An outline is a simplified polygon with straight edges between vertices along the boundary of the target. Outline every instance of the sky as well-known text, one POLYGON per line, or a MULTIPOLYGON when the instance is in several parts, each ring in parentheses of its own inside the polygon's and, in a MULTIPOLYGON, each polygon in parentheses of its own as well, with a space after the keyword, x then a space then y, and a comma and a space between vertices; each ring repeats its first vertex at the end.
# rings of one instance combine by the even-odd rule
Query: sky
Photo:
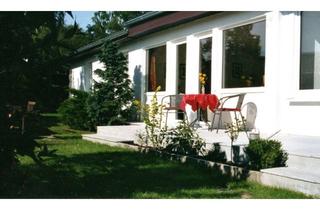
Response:
POLYGON ((74 21, 76 21, 79 25, 81 28, 86 29, 86 27, 87 25, 92 23, 91 19, 93 16, 95 11, 72 11, 74 18, 73 20, 69 15, 66 15, 65 18, 65 23, 68 25, 73 25, 74 21))

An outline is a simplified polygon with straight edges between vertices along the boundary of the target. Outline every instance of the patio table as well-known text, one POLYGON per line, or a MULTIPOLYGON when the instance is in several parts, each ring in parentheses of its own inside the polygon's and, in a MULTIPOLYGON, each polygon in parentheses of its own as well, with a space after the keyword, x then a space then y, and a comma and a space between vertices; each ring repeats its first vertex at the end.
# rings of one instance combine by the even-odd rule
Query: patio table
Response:
POLYGON ((184 111, 187 104, 191 105, 193 111, 195 111, 199 109, 200 107, 202 110, 206 110, 208 106, 212 113, 219 104, 219 101, 217 96, 213 94, 185 94, 182 98, 180 105, 180 108, 184 111))
MULTIPOLYGON (((186 106, 187 104, 191 106, 192 111, 194 112, 200 109, 204 111, 206 111, 208 106, 212 113, 219 105, 219 100, 217 96, 213 94, 185 94, 182 98, 180 105, 180 109, 184 111, 186 111, 186 106)), ((198 114, 196 119, 192 122, 191 121, 190 125, 194 125, 196 121, 199 121, 200 117, 200 115, 198 114)))

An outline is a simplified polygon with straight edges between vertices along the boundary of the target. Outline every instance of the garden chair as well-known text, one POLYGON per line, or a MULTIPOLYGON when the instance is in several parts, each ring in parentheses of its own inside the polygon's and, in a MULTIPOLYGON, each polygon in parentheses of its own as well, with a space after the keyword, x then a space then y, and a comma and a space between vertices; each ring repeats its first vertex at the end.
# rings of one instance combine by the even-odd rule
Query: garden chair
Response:
POLYGON ((217 115, 219 115, 218 124, 216 129, 217 131, 216 132, 218 133, 220 127, 222 122, 222 113, 225 112, 234 112, 236 123, 238 130, 240 130, 239 121, 238 122, 237 112, 239 113, 241 117, 241 121, 244 127, 244 130, 247 134, 246 124, 245 120, 241 112, 241 108, 243 103, 244 98, 246 94, 244 93, 240 94, 238 94, 224 97, 220 98, 220 105, 214 110, 213 117, 210 128, 209 129, 211 132, 213 129, 214 124, 216 116, 217 115), (237 103, 235 107, 225 107, 225 104, 228 100, 238 98, 237 103))
POLYGON ((163 97, 161 101, 161 107, 160 124, 160 128, 161 130, 162 119, 162 115, 165 114, 165 129, 167 128, 167 124, 169 111, 175 111, 178 113, 183 113, 186 120, 188 121, 187 113, 180 108, 180 104, 182 100, 183 96, 182 94, 178 94, 176 95, 168 95, 163 97), (162 112, 166 111, 165 112, 165 113, 162 112))

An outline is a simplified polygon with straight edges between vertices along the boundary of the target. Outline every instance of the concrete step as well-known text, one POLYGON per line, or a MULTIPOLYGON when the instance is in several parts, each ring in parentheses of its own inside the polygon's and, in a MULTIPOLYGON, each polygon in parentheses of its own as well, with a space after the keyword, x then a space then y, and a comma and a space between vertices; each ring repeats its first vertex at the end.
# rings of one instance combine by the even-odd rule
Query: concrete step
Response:
POLYGON ((305 171, 297 168, 285 167, 279 167, 281 168, 276 168, 264 169, 260 171, 267 175, 262 175, 261 180, 262 183, 267 185, 281 187, 313 195, 320 195, 320 171, 316 169, 313 172, 309 171, 305 171))
POLYGON ((307 156, 297 155, 293 154, 289 154, 288 156, 287 165, 288 167, 306 171, 311 171, 311 172, 319 169, 320 165, 320 159, 319 157, 307 156))
POLYGON ((88 140, 98 140, 114 142, 131 143, 133 143, 133 140, 129 140, 124 138, 120 138, 109 136, 102 135, 96 134, 83 134, 82 137, 83 139, 88 140))
POLYGON ((129 126, 128 125, 118 126, 98 126, 97 129, 97 135, 109 137, 118 139, 122 139, 133 140, 137 139, 137 134, 142 131, 143 131, 144 127, 142 124, 133 124, 129 126))

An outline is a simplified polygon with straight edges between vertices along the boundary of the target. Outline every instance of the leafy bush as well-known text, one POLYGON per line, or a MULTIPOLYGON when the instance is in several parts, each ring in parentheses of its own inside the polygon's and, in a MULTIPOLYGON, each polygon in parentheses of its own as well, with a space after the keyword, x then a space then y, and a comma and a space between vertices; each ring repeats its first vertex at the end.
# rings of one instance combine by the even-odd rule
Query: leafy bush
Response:
POLYGON ((259 139, 255 140, 251 140, 249 144, 245 149, 245 152, 248 158, 248 162, 249 168, 256 170, 265 169, 263 168, 281 167, 285 166, 288 158, 288 155, 282 148, 281 142, 280 142, 276 140, 270 140, 259 139))
POLYGON ((223 151, 221 151, 221 148, 219 143, 214 143, 212 148, 205 157, 208 160, 221 163, 225 163, 227 161, 226 157, 226 153, 223 151))
POLYGON ((197 156, 200 154, 204 155, 203 154, 205 146, 205 144, 204 140, 200 138, 193 128, 192 129, 184 119, 176 128, 169 129, 160 135, 165 135, 165 146, 164 150, 170 152, 185 155, 197 156))
POLYGON ((82 91, 72 89, 70 92, 72 95, 71 97, 67 99, 62 103, 58 109, 58 112, 61 116, 62 122, 74 129, 81 129, 88 130, 86 129, 92 130, 92 126, 91 126, 87 111, 87 102, 89 95, 89 93, 82 91))

